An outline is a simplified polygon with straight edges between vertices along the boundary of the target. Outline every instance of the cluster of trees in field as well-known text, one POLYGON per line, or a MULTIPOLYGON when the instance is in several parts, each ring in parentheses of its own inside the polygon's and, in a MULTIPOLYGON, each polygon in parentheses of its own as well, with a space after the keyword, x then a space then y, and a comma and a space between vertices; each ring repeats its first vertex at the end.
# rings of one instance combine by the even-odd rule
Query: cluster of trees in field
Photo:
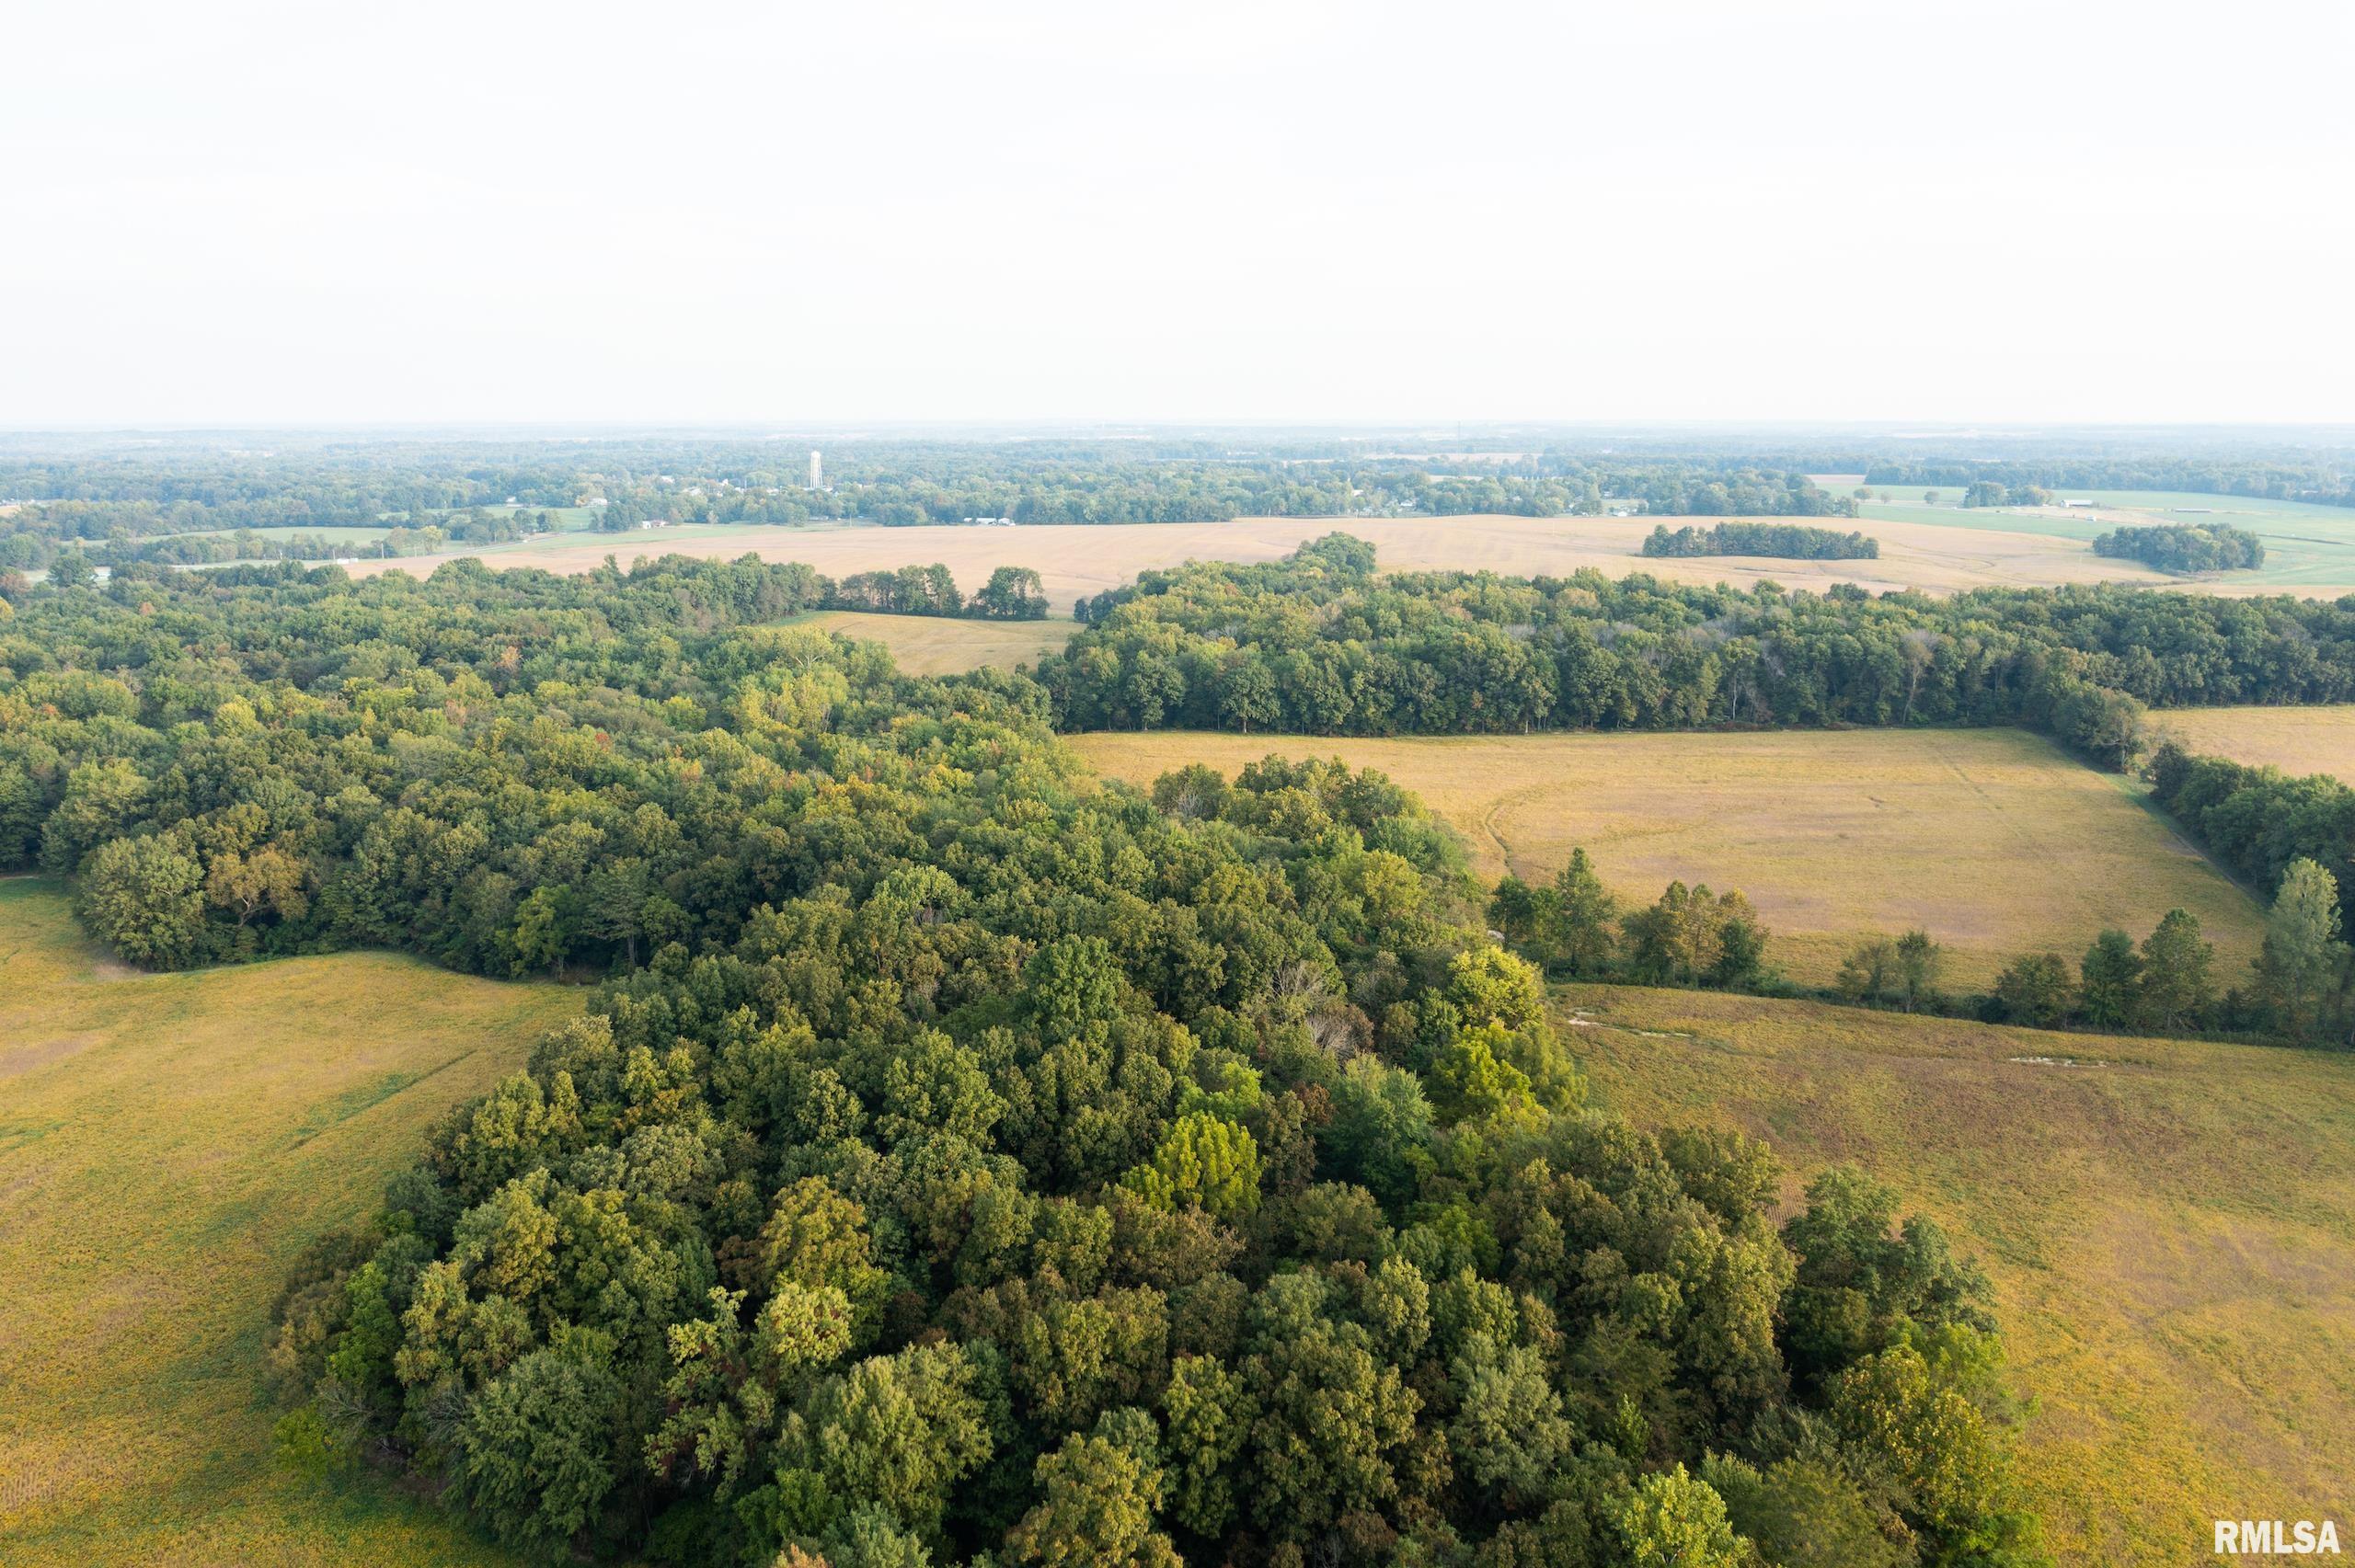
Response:
POLYGON ((2090 545, 2094 553, 2107 557, 2137 559, 2168 573, 2188 573, 2261 567, 2266 558, 2266 547, 2257 534, 2226 525, 2160 524, 2122 527, 2097 537, 2090 545))
POLYGON ((2300 1043, 2345 1043, 2350 1016, 2349 951, 2340 940, 2339 889, 2328 872, 2311 860, 2298 859, 2286 869, 2273 900, 2263 946, 2246 987, 2227 984, 2195 918, 2180 909, 2171 910, 2139 945, 2123 930, 2104 930, 2073 969, 2057 952, 2023 956, 2005 968, 1982 1011, 1991 1019, 2049 1027, 2072 1025, 2142 1034, 2173 1034, 2208 1030, 2266 1035, 2300 1043))
POLYGON ((1138 584, 1078 602, 1082 632, 1040 668, 1059 724, 1073 729, 1189 727, 1361 735, 1503 733, 1550 727, 1667 728, 1732 723, 1892 725, 2026 724, 2110 765, 2124 765, 2142 750, 2143 707, 2257 702, 2316 704, 2355 697, 2355 607, 2284 598, 2248 601, 2107 586, 1874 595, 1843 584, 1819 595, 1763 583, 1752 589, 1674 585, 1644 576, 1515 578, 1458 571, 1374 577, 1372 547, 1337 533, 1274 564, 1200 564, 1143 574, 1138 584))
MULTIPOLYGON (((2146 1035, 2215 1033, 2267 1036, 2303 1043, 2343 1043, 2355 1018, 2355 959, 2340 938, 2339 884, 2313 860, 2298 859, 2284 871, 2269 921, 2269 936, 2246 986, 2230 985, 2193 915, 2172 909, 2139 944, 2125 931, 2103 930, 2074 966, 2054 952, 2024 956, 2007 967, 1987 993, 1956 993, 1946 986, 1947 949, 1925 929, 1867 937, 1848 952, 1827 994, 1850 1004, 2051 1028, 2077 1027, 2146 1035)), ((1552 881, 1535 887, 1509 873, 1498 884, 1485 911, 1494 933, 1547 974, 1587 981, 1806 995, 1766 961, 1770 934, 1743 894, 1672 882, 1654 904, 1628 907, 1603 884, 1585 850, 1577 848, 1552 881)), ((1164 790, 1201 788, 1200 767, 1164 779, 1164 790)))
POLYGON ((1878 541, 1859 532, 1844 532, 1801 525, 1731 521, 1703 529, 1688 525, 1671 531, 1664 525, 1657 526, 1642 544, 1641 555, 1651 557, 1741 555, 1802 559, 1841 559, 1878 558, 1878 541))
POLYGON ((1765 962, 1769 933, 1744 896, 1737 890, 1716 896, 1706 886, 1672 882, 1652 905, 1627 910, 1602 882, 1584 849, 1577 849, 1552 882, 1534 887, 1510 872, 1500 879, 1486 909, 1497 934, 1545 970, 1572 979, 1692 988, 1753 990, 1775 978, 1765 962))
POLYGON ((507 1544, 554 1560, 585 1552, 701 1563, 1514 1563, 1799 1562, 1832 1540, 1860 1563, 2028 1563, 2041 1557, 2012 1495, 2008 1401, 1983 1277, 1884 1186, 1836 1170, 1778 1227, 1776 1164, 1763 1147, 1726 1133, 1639 1131, 1585 1104, 1580 1073, 1548 1025, 1539 972, 1463 921, 1458 853, 1430 817, 1379 777, 1318 763, 1166 779, 1151 794, 1088 785, 1021 676, 902 677, 880 647, 764 624, 819 604, 816 573, 745 559, 554 577, 451 564, 425 581, 264 566, 31 589, 0 614, 0 861, 72 873, 92 930, 148 964, 373 944, 501 975, 592 966, 615 976, 514 1075, 441 1126, 370 1226, 316 1248, 292 1280, 268 1363, 293 1403, 277 1437, 289 1463, 402 1465, 507 1544))
POLYGON ((1988 994, 1951 995, 1943 986, 1947 954, 1942 944, 1924 929, 1866 938, 1845 955, 1832 990, 1849 1003, 1915 1013, 1941 1013, 2045 1028, 2078 1026, 2155 1036, 2201 1032, 2263 1033, 2272 1024, 2262 1001, 2236 989, 2220 995, 2212 946, 2204 941, 2197 919, 2180 908, 2169 910, 2140 945, 2123 930, 2104 929, 2074 967, 2056 951, 2023 956, 2005 967, 1988 994))
POLYGON ((1034 569, 1007 566, 995 568, 986 584, 969 599, 961 593, 946 566, 936 563, 928 567, 910 567, 856 574, 833 582, 826 594, 826 607, 933 616, 955 616, 1003 620, 1037 620, 1045 618, 1050 605, 1039 573, 1034 569))
POLYGON ((2049 503, 2051 498, 2050 491, 2039 486, 2017 483, 2008 486, 1987 478, 1970 482, 1964 490, 1959 505, 1967 509, 1997 508, 2011 506, 2041 506, 2049 503))

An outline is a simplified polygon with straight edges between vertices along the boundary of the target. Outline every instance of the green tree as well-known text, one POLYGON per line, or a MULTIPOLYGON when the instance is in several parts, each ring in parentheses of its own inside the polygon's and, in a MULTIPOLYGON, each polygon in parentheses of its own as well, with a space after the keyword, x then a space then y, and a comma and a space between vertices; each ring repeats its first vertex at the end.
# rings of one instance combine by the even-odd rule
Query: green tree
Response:
POLYGON ((2141 984, 2142 960, 2127 933, 2112 929, 2101 932, 2080 963, 2080 999, 2086 1022, 2100 1027, 2122 1027, 2131 1020, 2141 984))
POLYGON ((1400 1495, 1399 1466, 1405 1461, 1421 1401, 1405 1383, 1400 1369, 1377 1360, 1361 1326, 1315 1316, 1329 1307, 1329 1296, 1306 1276, 1292 1276, 1303 1284, 1289 1289, 1264 1288, 1258 1304, 1259 1325, 1244 1378, 1260 1405, 1250 1437, 1247 1497, 1256 1521, 1281 1539, 1310 1537, 1348 1513, 1380 1515, 1400 1495))
POLYGON ((871 1502, 922 1536, 935 1532, 958 1483, 989 1459, 994 1447, 987 1414, 977 1393, 973 1365, 960 1346, 927 1344, 864 1361, 822 1387, 809 1405, 805 1436, 794 1459, 819 1476, 832 1494, 853 1505, 871 1502))
POLYGON ((1672 882, 1654 905, 1626 917, 1629 967, 1635 977, 1648 983, 1694 986, 1716 970, 1723 959, 1723 921, 1717 902, 1705 884, 1689 888, 1681 881, 1672 882))
POLYGON ((1912 1568, 1917 1560, 1910 1541, 1890 1538, 1880 1508, 1833 1460, 1811 1456, 1781 1459, 1762 1470, 1732 1455, 1711 1455, 1701 1467, 1701 1479, 1721 1496, 1733 1529, 1755 1545, 1764 1561, 1784 1568, 1912 1568))
POLYGON ((2198 920, 2178 907, 2168 911, 2142 946, 2141 981, 2137 1001, 2137 1024, 2165 1031, 2196 1026, 2214 1003, 2211 945, 2202 940, 2198 920))
POLYGON ((96 581, 96 569, 85 555, 78 551, 61 552, 49 566, 47 577, 50 585, 59 589, 73 589, 89 586, 96 581))
POLYGON ((1534 932, 1540 903, 1535 892, 1517 876, 1509 874, 1500 879, 1487 907, 1487 917, 1504 941, 1516 944, 1525 944, 1534 932))
POLYGON ((1617 898, 1603 887, 1583 848, 1573 848, 1569 860, 1552 885, 1550 900, 1541 912, 1537 936, 1545 957, 1577 978, 1597 977, 1608 971, 1616 951, 1616 930, 1619 913, 1617 898))
POLYGON ((1150 1164, 1131 1173, 1123 1182, 1159 1207, 1189 1206, 1200 1207, 1223 1218, 1240 1219, 1258 1207, 1261 1161, 1250 1131, 1236 1123, 1199 1110, 1180 1116, 1162 1138, 1150 1164))
POLYGON ((546 1348, 523 1356, 472 1400, 459 1435, 458 1477, 469 1504, 504 1542, 540 1554, 560 1555, 592 1522, 615 1480, 614 1415, 618 1389, 607 1371, 546 1348))
POLYGON ((1449 1444, 1463 1476, 1494 1494, 1510 1512, 1544 1497, 1574 1448, 1575 1434, 1537 1349, 1527 1345, 1499 1346, 1488 1333, 1474 1333, 1453 1365, 1450 1376, 1457 1410, 1448 1427, 1449 1444))
POLYGON ((1187 1528, 1203 1537, 1218 1538, 1237 1512, 1238 1461, 1258 1413, 1257 1402, 1241 1377, 1210 1356, 1188 1356, 1176 1358, 1163 1400, 1167 1420, 1166 1447, 1173 1516, 1187 1528))
POLYGON ((1786 1223, 1782 1237, 1799 1260, 1783 1305, 1786 1349, 1792 1369, 1805 1379, 1817 1379, 1901 1338, 1909 1325, 1992 1327, 1987 1280, 1975 1265, 1955 1256, 1941 1228, 1920 1215, 1897 1222, 1898 1197, 1894 1190, 1853 1167, 1834 1166, 1817 1176, 1807 1188, 1807 1207, 1786 1223))
POLYGON ((1910 930, 1894 944, 1895 968, 1894 977, 1897 998, 1907 1013, 1922 1006, 1935 1006, 1939 997, 1938 983, 1944 966, 1945 949, 1922 930, 1910 930))
POLYGON ((1729 1523, 1723 1502, 1706 1483, 1694 1477, 1680 1463, 1669 1471, 1647 1475, 1617 1507, 1614 1522, 1627 1568, 1742 1568, 1746 1549, 1729 1523))
POLYGON ((77 883, 77 910, 90 931, 132 962, 166 968, 186 966, 204 954, 206 933, 203 866, 171 836, 111 839, 85 858, 77 883))
POLYGON ((2284 1035, 2300 1039, 2313 1037, 2323 1030, 2348 962, 2349 947, 2339 940, 2340 920, 2338 887, 2330 873, 2314 860, 2302 858, 2292 861, 2284 873, 2269 913, 2261 955, 2256 961, 2258 991, 2284 1035))
POLYGON ((1176 1568, 1180 1562, 1169 1539, 1151 1528, 1163 1491, 1161 1471, 1131 1449, 1100 1436, 1074 1434, 1037 1462, 1036 1480, 1040 1500, 1007 1535, 1006 1545, 1013 1561, 1052 1568, 1089 1568, 1097 1563, 1120 1568, 1176 1568))
POLYGON ((1049 604, 1040 576, 1035 569, 1003 565, 994 570, 985 586, 971 599, 973 612, 982 617, 1005 620, 1036 620, 1044 618, 1049 604))
POLYGON ((1901 965, 1895 942, 1878 934, 1858 944, 1844 956, 1835 979, 1835 987, 1841 996, 1852 1001, 1879 1002, 1892 1000, 1899 993, 1901 965))
POLYGON ((1993 990, 2009 1020, 2040 1027, 2050 1026, 2065 1019, 2074 1002, 2074 990, 2065 960, 2056 953, 2025 956, 2009 965, 1998 977, 1993 990))
MULTIPOLYGON (((1840 1375, 1829 1389, 1829 1413, 1844 1448, 1864 1467, 1894 1482, 1900 1515, 1932 1542, 1932 1561, 1950 1561, 1938 1547, 1984 1547, 2016 1531, 2008 1509, 2009 1470, 2000 1434, 1964 1391, 1943 1379, 1914 1347, 1902 1344, 1870 1356, 1840 1375)), ((1978 1556, 1964 1561, 2004 1561, 1978 1556)))

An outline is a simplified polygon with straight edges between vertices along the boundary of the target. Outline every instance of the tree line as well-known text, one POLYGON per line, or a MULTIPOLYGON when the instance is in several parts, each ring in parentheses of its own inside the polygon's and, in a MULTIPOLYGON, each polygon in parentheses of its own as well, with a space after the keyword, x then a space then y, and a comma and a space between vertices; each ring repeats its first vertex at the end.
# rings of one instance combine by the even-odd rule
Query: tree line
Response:
MULTIPOLYGON (((819 603, 816 573, 750 560, 644 564, 568 578, 453 562, 424 580, 262 565, 31 589, 0 623, 0 857, 71 875, 91 929, 151 965, 381 944, 488 973, 605 972, 584 1016, 540 1041, 527 1067, 444 1121, 366 1226, 312 1249, 293 1276, 266 1360, 289 1405, 277 1443, 299 1469, 393 1465, 519 1551, 701 1563, 1393 1563, 1795 1562, 1830 1540, 1873 1565, 2042 1561, 2009 1471, 2015 1426, 1985 1277, 1886 1186, 1836 1169, 1778 1224, 1779 1172, 1763 1146, 1725 1132, 1642 1132, 1595 1109, 1547 1017, 1539 971, 1464 920, 1460 853, 1426 810, 1378 776, 1316 762, 1096 787, 1048 729, 1046 695, 1022 676, 904 677, 879 647, 768 623, 819 603)), ((1674 918, 1727 944, 1736 910, 1689 895, 1674 918)), ((1702 957, 1662 930, 1661 962, 1702 957)))
MULTIPOLYGON (((1510 872, 1497 884, 1485 912, 1495 934, 1549 975, 1582 981, 1747 991, 1777 996, 1825 995, 1851 1004, 2051 1029, 2076 1027, 2153 1036, 2213 1033, 2313 1044, 2345 1044, 2355 1017, 2355 959, 2340 938, 2339 884, 2323 865, 2301 857, 2286 866, 2272 901, 2265 944, 2245 985, 2220 972, 2196 916, 2171 909, 2139 944, 2125 931, 2103 930, 2074 965, 2055 951, 2023 956, 2007 966, 1985 993, 1948 990, 1946 947, 1926 929, 1867 936, 1847 952, 1830 988, 1811 992, 1775 969, 1767 959, 1771 934, 1743 894, 1672 882, 1653 904, 1630 907, 1604 885, 1584 849, 1575 849, 1553 880, 1534 887, 1510 872)), ((1209 770, 1195 768, 1163 782, 1188 786, 1209 770)))
POLYGON ((908 526, 1002 518, 1027 523, 1190 522, 1251 516, 1599 515, 1609 509, 1699 515, 1855 515, 1854 498, 1827 494, 1803 473, 1763 466, 1740 452, 1675 452, 1630 458, 1549 444, 1539 452, 1483 452, 1497 441, 1474 440, 1464 452, 1384 452, 1364 443, 1294 435, 1174 436, 1148 441, 854 440, 823 443, 824 487, 808 488, 806 472, 774 442, 684 437, 599 441, 330 438, 285 432, 266 456, 200 440, 14 454, 0 450, 1 567, 39 571, 63 548, 107 549, 101 561, 178 558, 192 545, 153 551, 140 542, 205 533, 337 527, 437 528, 457 542, 489 542, 500 510, 592 508, 600 528, 621 532, 643 523, 776 525, 835 519, 908 526))
POLYGON ((2027 725, 2107 765, 2124 767, 2142 752, 2145 707, 2243 703, 2328 703, 2355 697, 2355 608, 2288 597, 2239 601, 2106 584, 2048 589, 1981 589, 1946 597, 1834 586, 1820 594, 1763 583, 1751 589, 1670 584, 1643 575, 1522 578, 1458 571, 1374 576, 1372 547, 1334 534, 1278 563, 1200 564, 1143 574, 1135 585, 1078 602, 1082 631, 1039 669, 1059 726, 1074 729, 1187 727, 1344 735, 1509 733, 1545 728, 1672 728, 1716 725, 2027 725))
POLYGON ((1722 522, 1706 529, 1688 525, 1671 531, 1664 524, 1656 527, 1643 543, 1640 554, 1648 557, 1740 555, 1806 559, 1841 559, 1878 558, 1879 541, 1858 532, 1844 532, 1798 525, 1750 522, 1722 522))
POLYGON ((1986 459, 1876 457, 1867 466, 1866 480, 1871 486, 1970 487, 1983 483, 2017 493, 2034 490, 2129 490, 2200 493, 2355 507, 2355 454, 2343 450, 2320 453, 2284 447, 2279 450, 2190 456, 2159 454, 2128 457, 2072 455, 1986 459))
POLYGON ((2161 570, 2179 574, 2261 567, 2267 550, 2259 537, 2250 532, 2224 525, 2158 524, 2123 527, 2097 536, 2090 544, 2094 553, 2106 557, 2138 559, 2161 570))
POLYGON ((2342 942, 2339 887, 2329 872, 2309 858, 2289 864, 2272 898, 2263 944, 2246 986, 2226 985, 2195 918, 2180 909, 2170 910, 2139 945, 2122 930, 2103 930, 2072 970, 2059 954, 2050 952, 2018 958, 2000 975, 1983 1016, 2042 1027, 2080 1026, 2150 1034, 2175 1034, 2205 1030, 2267 1035, 2296 1043, 2346 1045, 2355 1007, 2349 948, 2342 942))
POLYGON ((1007 566, 996 567, 985 585, 969 599, 960 592, 946 565, 936 563, 928 567, 910 567, 856 574, 834 582, 821 590, 825 607, 909 614, 1003 620, 1037 620, 1045 618, 1050 605, 1040 575, 1035 569, 1007 566))

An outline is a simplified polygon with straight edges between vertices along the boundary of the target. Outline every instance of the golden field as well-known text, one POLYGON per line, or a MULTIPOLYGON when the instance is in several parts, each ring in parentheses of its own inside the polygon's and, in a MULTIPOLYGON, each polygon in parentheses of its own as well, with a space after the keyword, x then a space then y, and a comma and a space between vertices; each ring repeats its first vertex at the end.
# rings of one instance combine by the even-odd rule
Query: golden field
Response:
POLYGON ((2212 1518, 2345 1518, 2355 1492, 2355 1057, 2345 1053, 2057 1034, 1719 994, 1575 986, 1560 992, 1559 1017, 1602 1101, 1644 1125, 1727 1124, 1770 1140, 1786 1165, 1790 1197, 1823 1164, 1852 1161, 1892 1184, 1981 1260, 1994 1283, 2016 1383, 2037 1402, 2022 1450, 2022 1477, 2060 1562, 2071 1568, 2211 1563, 2212 1518))
POLYGON ((0 1560, 17 1568, 106 1564, 488 1564, 508 1562, 434 1509, 363 1479, 314 1484, 276 1469, 260 1368, 273 1306, 293 1257, 316 1236, 360 1219, 379 1204, 385 1180, 415 1156, 430 1122, 520 1066, 537 1036, 581 1004, 578 990, 457 977, 408 958, 369 954, 294 959, 176 975, 142 975, 105 961, 80 935, 56 884, 20 877, 0 882, 0 1560))
POLYGON ((441 561, 473 554, 494 567, 534 567, 557 572, 587 572, 611 555, 622 562, 672 554, 729 560, 751 553, 771 561, 803 561, 831 576, 937 562, 947 565, 968 593, 982 586, 997 565, 1027 566, 1040 570, 1054 613, 1068 615, 1074 600, 1120 586, 1144 570, 1201 558, 1255 563, 1282 557, 1308 540, 1339 530, 1373 543, 1385 570, 1482 569, 1511 575, 1564 575, 1590 566, 1615 578, 1640 570, 1677 582, 1752 584, 1764 578, 1803 589, 1851 581, 1879 590, 1911 587, 1930 589, 2122 580, 2174 582, 2137 562, 2097 558, 2084 542, 2040 533, 1895 521, 1805 520, 1863 531, 1881 539, 1883 555, 1876 560, 1813 561, 1732 557, 1643 559, 1637 551, 1655 525, 1722 520, 1470 516, 1418 519, 1246 519, 1204 523, 1014 526, 685 526, 616 534, 563 534, 541 541, 429 556, 359 561, 346 568, 359 577, 396 569, 422 577, 441 561))
POLYGON ((2172 906, 2190 910, 2217 947, 2220 984, 2238 983, 2261 940, 2261 911, 2119 781, 2082 766, 2039 737, 2013 729, 1574 734, 1519 737, 1343 739, 1180 732, 1086 734, 1068 738, 1102 773, 1140 784, 1195 761, 1231 773, 1265 756, 1332 757, 1379 770, 1419 795, 1461 833, 1480 876, 1549 880, 1580 846, 1617 893, 1648 902, 1672 878, 1744 891, 1775 933, 1769 957, 1797 979, 1826 983, 1858 936, 1921 926, 1947 946, 1947 984, 1983 987, 2013 956, 2051 948, 2074 960, 2106 925, 2143 936, 2172 906))
POLYGON ((2228 758, 2246 764, 2275 766, 2292 775, 2326 773, 2355 784, 2355 704, 2317 706, 2241 706, 2156 711, 2152 716, 2152 727, 2161 735, 2176 738, 2192 751, 2228 758))
POLYGON ((1070 620, 1005 622, 830 610, 798 618, 793 624, 886 645, 899 669, 914 675, 962 674, 982 667, 1012 668, 1035 665, 1045 653, 1060 651, 1078 627, 1070 620))

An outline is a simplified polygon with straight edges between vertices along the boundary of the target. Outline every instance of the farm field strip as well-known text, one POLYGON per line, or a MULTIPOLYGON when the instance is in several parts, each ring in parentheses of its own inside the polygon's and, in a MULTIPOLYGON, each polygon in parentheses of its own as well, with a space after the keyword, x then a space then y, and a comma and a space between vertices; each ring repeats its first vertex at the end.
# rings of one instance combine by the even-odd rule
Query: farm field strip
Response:
POLYGON ((954 617, 827 611, 799 617, 787 624, 821 629, 855 638, 885 644, 901 670, 918 675, 954 675, 984 667, 1007 669, 1036 664, 1044 654, 1061 649, 1077 628, 1072 621, 996 622, 954 617))
POLYGON ((2163 735, 2177 738, 2193 751, 2224 757, 2246 764, 2275 766, 2292 775, 2326 773, 2355 785, 2355 704, 2309 706, 2260 705, 2160 710, 2152 715, 2154 728, 2163 735))
POLYGON ((2051 948, 2074 961, 2105 925, 2144 935, 2171 906, 2189 909, 2217 948, 2220 983, 2238 983, 2261 940, 2261 913, 2249 898, 2114 782, 2023 730, 1992 729, 1566 734, 1522 737, 1355 739, 1178 732, 1084 734, 1070 741, 1103 773, 1138 784, 1197 761, 1231 773, 1265 756, 1333 757, 1378 769, 1418 795, 1458 831, 1484 881, 1511 871, 1532 882, 1549 878, 1582 846, 1614 892, 1648 902, 1672 878, 1744 891, 1775 933, 1771 958, 1798 980, 1827 983, 1858 936, 1922 926, 1948 947, 1948 984, 1983 987, 2011 957, 2051 948))
POLYGON ((1722 1124, 1769 1139, 1786 1168, 1786 1198, 1822 1165, 1853 1161, 1894 1185, 1985 1265, 1995 1287, 2012 1374, 2035 1406, 2021 1450, 2023 1483, 2066 1568, 2210 1563, 2212 1517, 2327 1517, 2355 1494, 2355 1058, 2345 1053, 2049 1033, 1718 994, 1573 986, 1560 990, 1558 1015, 1603 1104, 1644 1125, 1722 1124))

